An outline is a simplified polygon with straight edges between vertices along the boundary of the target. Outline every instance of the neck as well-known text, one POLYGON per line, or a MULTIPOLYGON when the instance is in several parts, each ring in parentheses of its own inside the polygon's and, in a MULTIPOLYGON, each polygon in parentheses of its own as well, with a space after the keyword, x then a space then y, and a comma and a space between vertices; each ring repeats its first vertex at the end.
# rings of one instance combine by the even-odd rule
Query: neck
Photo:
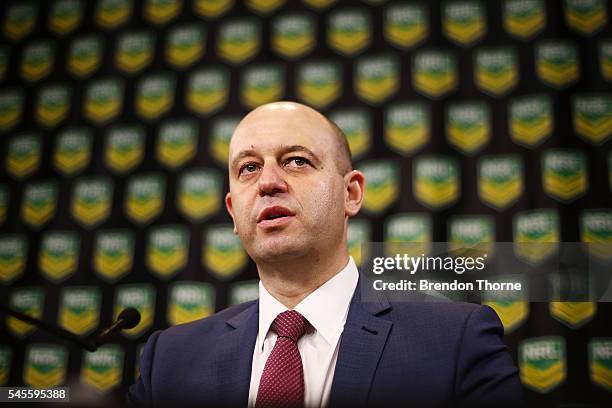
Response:
POLYGON ((265 263, 259 262, 257 265, 260 278, 265 288, 272 296, 289 309, 292 309, 311 293, 341 271, 348 264, 348 250, 344 249, 329 257, 309 254, 301 258, 272 263, 265 263))

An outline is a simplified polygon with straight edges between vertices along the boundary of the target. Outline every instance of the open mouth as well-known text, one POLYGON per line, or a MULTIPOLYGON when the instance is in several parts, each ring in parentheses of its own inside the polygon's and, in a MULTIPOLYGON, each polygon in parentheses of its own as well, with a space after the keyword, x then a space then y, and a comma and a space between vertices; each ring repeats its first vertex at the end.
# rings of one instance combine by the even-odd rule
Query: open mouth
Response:
POLYGON ((272 221, 279 220, 290 217, 294 216, 294 213, 286 207, 278 206, 271 206, 273 207, 268 207, 261 211, 256 222, 259 223, 265 222, 268 223, 272 221))

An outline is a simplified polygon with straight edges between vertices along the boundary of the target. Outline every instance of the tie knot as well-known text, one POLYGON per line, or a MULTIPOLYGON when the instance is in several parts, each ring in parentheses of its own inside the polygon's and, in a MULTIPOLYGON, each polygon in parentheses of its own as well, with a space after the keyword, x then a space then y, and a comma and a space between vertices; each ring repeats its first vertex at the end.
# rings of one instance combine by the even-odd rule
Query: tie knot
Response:
POLYGON ((272 330, 280 337, 286 337, 296 342, 304 335, 309 323, 298 311, 289 310, 281 313, 276 317, 272 325, 272 330))

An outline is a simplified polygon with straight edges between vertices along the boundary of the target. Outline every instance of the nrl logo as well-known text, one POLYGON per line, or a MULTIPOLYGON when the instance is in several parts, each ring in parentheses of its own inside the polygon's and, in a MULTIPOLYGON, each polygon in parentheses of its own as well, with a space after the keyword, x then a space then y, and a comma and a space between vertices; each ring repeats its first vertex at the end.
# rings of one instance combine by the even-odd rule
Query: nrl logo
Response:
POLYGON ((80 0, 59 0, 52 5, 49 25, 52 30, 61 35, 64 35, 74 30, 81 22, 83 14, 83 6, 80 0))
POLYGON ((160 126, 156 148, 157 158, 164 166, 175 169, 181 166, 194 157, 197 149, 198 124, 194 121, 188 120, 177 120, 164 123, 160 126))
POLYGON ((88 76, 100 66, 102 58, 103 43, 100 37, 94 36, 87 36, 75 39, 71 44, 69 50, 69 54, 67 64, 67 69, 74 75, 80 78, 83 78, 88 76))
POLYGON ((446 112, 447 118, 447 126, 446 130, 448 143, 458 149, 459 151, 468 155, 473 155, 483 148, 490 141, 491 135, 490 113, 488 105, 476 102, 461 102, 459 103, 451 103, 446 112))
POLYGON ((42 181, 29 183, 25 187, 21 208, 21 217, 26 224, 33 228, 38 228, 50 220, 55 215, 57 196, 57 185, 53 182, 42 181))
POLYGON ((557 252, 560 239, 560 229, 559 216, 556 210, 552 209, 539 209, 517 213, 514 218, 513 223, 514 251, 517 257, 530 264, 536 266, 547 260, 557 252))
POLYGON ((104 177, 88 177, 76 181, 73 193, 71 205, 71 213, 75 220, 82 226, 86 228, 92 228, 98 225, 104 221, 109 217, 111 211, 113 188, 111 180, 104 177))
POLYGON ((109 344, 101 347, 94 352, 84 352, 80 378, 81 382, 88 385, 101 394, 106 394, 120 385, 122 380, 124 355, 123 351, 119 345, 109 344))
POLYGON ((121 333, 125 336, 132 339, 139 337, 150 328, 154 320, 155 308, 155 299, 156 293, 154 287, 149 284, 130 284, 118 286, 115 293, 115 297, 113 319, 116 320, 121 311, 129 307, 133 307, 140 313, 141 317, 139 324, 132 329, 122 330, 121 333))
POLYGON ((607 95, 576 95, 573 100, 573 123, 575 132, 589 143, 597 145, 603 144, 609 139, 612 134, 612 98, 607 95))
POLYGON ((198 14, 206 18, 210 18, 210 19, 219 17, 233 7, 234 3, 234 0, 194 0, 194 11, 198 14))
POLYGON ((114 58, 115 66, 122 71, 129 74, 134 74, 140 71, 151 63, 153 59, 154 45, 154 33, 147 31, 131 31, 124 34, 119 38, 116 52, 114 58))
POLYGON ((399 70, 399 63, 393 56, 380 56, 378 57, 366 57, 358 60, 356 66, 356 72, 354 88, 357 95, 366 102, 372 104, 377 105, 391 97, 398 90, 400 85, 399 70))
POLYGON ((199 26, 192 25, 180 26, 175 28, 170 32, 166 49, 166 58, 168 62, 178 68, 184 68, 190 66, 204 55, 206 34, 205 30, 199 26))
POLYGON ((487 27, 484 6, 480 1, 471 0, 459 1, 453 0, 445 3, 442 12, 442 27, 443 31, 448 38, 461 46, 465 47, 469 46, 479 40, 487 32, 487 27))
POLYGON ((116 173, 123 174, 140 164, 144 156, 144 129, 140 126, 117 126, 112 128, 107 135, 107 139, 104 154, 106 164, 110 169, 116 173))
POLYGON ((330 119, 340 127, 346 136, 350 151, 353 159, 359 159, 370 149, 372 142, 372 137, 371 118, 369 112, 363 109, 353 109, 349 110, 342 110, 336 111, 330 114, 330 119))
POLYGON ((513 36, 525 41, 535 37, 546 25, 546 12, 543 0, 509 0, 504 3, 503 16, 503 24, 506 31, 513 36))
POLYGON ((176 17, 181 12, 183 3, 182 0, 146 0, 144 7, 144 18, 156 25, 162 25, 167 23, 176 17))
POLYGON ((214 119, 211 128, 210 149, 212 157, 222 166, 227 166, 229 151, 229 142, 233 133, 233 132, 240 120, 240 117, 236 116, 225 116, 214 119))
MULTIPOLYGON (((513 332, 524 323, 529 315, 529 302, 526 301, 523 295, 519 293, 513 294, 510 292, 498 292, 492 291, 487 293, 482 303, 493 308, 502 323, 504 330, 504 334, 508 334, 513 332)), ((502 283, 506 282, 511 283, 520 283, 525 286, 525 281, 521 275, 505 275, 493 280, 502 283)))
POLYGON ((494 156, 486 156, 480 159, 478 165, 478 194, 481 200, 486 204, 500 211, 504 210, 517 201, 523 193, 524 187, 523 163, 520 157, 515 155, 496 155, 494 156))
POLYGON ((549 310, 552 317, 563 324, 570 328, 575 329, 580 327, 592 320, 595 316, 597 309, 597 303, 585 301, 579 302, 574 301, 574 302, 563 301, 561 302, 553 301, 549 303, 549 310))
POLYGON ((20 121, 23 111, 23 102, 24 98, 23 93, 19 90, 5 90, 0 92, 0 131, 6 132, 15 126, 20 121))
POLYGON ((603 27, 608 21, 606 7, 603 0, 566 0, 564 3, 565 15, 565 19, 568 25, 581 34, 586 36, 590 36, 603 27))
POLYGON ((475 71, 474 75, 476 84, 482 91, 495 97, 499 97, 507 93, 517 85, 519 78, 519 74, 516 53, 514 49, 508 48, 485 48, 477 51, 475 58, 475 71))
POLYGON ((61 296, 58 323, 65 329, 75 334, 82 336, 90 333, 98 326, 99 320, 101 301, 100 291, 95 287, 64 287, 61 293, 61 296))
POLYGON ((233 283, 230 287, 229 302, 231 305, 235 305, 257 299, 259 295, 258 284, 258 280, 251 280, 249 281, 241 281, 233 283))
POLYGON ((429 14, 427 8, 420 4, 394 4, 389 6, 385 9, 384 20, 384 33, 386 40, 395 46, 401 49, 410 49, 426 38, 429 34, 429 14))
POLYGON ((164 206, 164 201, 165 181, 160 174, 154 173, 152 174, 133 176, 128 180, 127 191, 127 195, 124 207, 127 215, 134 223, 142 225, 147 223, 160 214, 164 206))
POLYGON ((83 170, 89 163, 91 158, 92 140, 92 132, 85 128, 71 128, 61 132, 58 136, 53 154, 53 161, 55 166, 60 172, 66 176, 71 176, 83 170))
POLYGON ((61 282, 76 272, 78 266, 80 245, 79 238, 75 233, 64 231, 57 231, 53 232, 47 232, 43 237, 38 263, 41 271, 48 279, 56 283, 61 282))
POLYGON ((401 250, 413 256, 420 256, 429 254, 431 250, 432 234, 432 220, 428 213, 413 213, 411 214, 397 214, 389 217, 384 226, 385 245, 387 256, 392 257, 401 250), (411 244, 408 248, 405 244, 411 244))
POLYGON ((533 148, 539 145, 551 135, 554 127, 552 103, 551 99, 547 95, 533 95, 516 98, 510 101, 509 106, 509 129, 511 138, 516 142, 528 148, 533 148))
POLYGON ((65 85, 54 85, 42 88, 38 95, 36 110, 36 117, 39 123, 48 128, 54 127, 67 118, 70 107, 71 90, 65 85))
POLYGON ((234 234, 232 225, 216 225, 210 227, 205 231, 203 236, 202 263, 205 268, 217 278, 226 280, 235 276, 246 266, 248 259, 246 252, 243 248, 239 238, 234 234))
POLYGON ((369 15, 364 10, 358 9, 345 9, 340 11, 336 11, 331 14, 328 21, 327 42, 330 47, 340 54, 347 56, 353 56, 365 49, 370 44, 372 36, 372 29, 369 15))
POLYGON ((178 282, 170 285, 170 298, 167 310, 167 320, 170 325, 174 325, 186 323, 206 317, 214 313, 215 295, 214 288, 209 284, 201 282, 178 282))
POLYGON ((15 135, 9 140, 7 148, 6 165, 8 173, 12 175, 16 179, 23 179, 30 175, 38 169, 40 164, 42 145, 40 135, 36 134, 26 134, 15 135))
POLYGON ((590 378, 592 382, 609 391, 612 390, 612 339, 601 337, 591 338, 589 342, 589 356, 590 378))
POLYGON ((30 82, 35 82, 47 76, 52 70, 54 62, 54 48, 50 42, 39 41, 39 42, 30 43, 25 48, 22 57, 20 67, 20 73, 23 78, 30 82))
POLYGON ((374 214, 380 214, 389 208, 397 199, 399 195, 399 167, 398 162, 387 160, 385 161, 371 161, 362 163, 361 168, 368 182, 364 194, 364 199, 363 203, 365 211, 374 214))
POLYGON ((222 201, 222 178, 220 172, 212 170, 192 170, 182 174, 179 181, 179 188, 177 202, 177 207, 183 215, 193 222, 200 222, 219 211, 222 201))
POLYGON ((371 233, 371 225, 367 220, 359 219, 350 219, 348 225, 347 238, 349 255, 354 259, 356 266, 361 266, 365 258, 366 260, 368 254, 363 252, 363 243, 370 241, 371 233))
POLYGON ((196 71, 191 74, 189 78, 187 87, 186 104, 190 109, 196 113, 204 115, 212 114, 227 104, 229 96, 229 72, 220 67, 218 68, 208 68, 196 71))
POLYGON ((257 13, 263 15, 271 13, 285 3, 286 0, 246 0, 245 2, 248 7, 257 13))
MULTIPOLYGON (((9 300, 9 305, 13 310, 32 317, 38 319, 42 317, 43 306, 44 302, 44 293, 41 287, 21 287, 13 290, 10 295, 9 300)), ((24 338, 36 330, 36 326, 24 322, 13 317, 7 317, 6 322, 7 327, 12 334, 20 338, 24 338)))
POLYGON ((35 388, 43 388, 56 387, 64 384, 66 378, 67 360, 68 355, 66 349, 62 346, 42 344, 32 344, 27 347, 25 360, 25 364, 23 378, 24 383, 35 388))
POLYGON ((289 59, 294 59, 303 56, 312 50, 316 44, 316 23, 313 17, 309 14, 289 14, 279 17, 274 21, 272 29, 271 47, 277 53, 289 59))
POLYGON ((14 41, 19 41, 31 32, 35 24, 37 12, 37 8, 33 2, 15 2, 6 9, 3 25, 3 31, 6 37, 14 41))
POLYGON ((123 103, 123 81, 116 79, 104 79, 91 82, 86 90, 85 97, 84 113, 87 118, 98 124, 104 124, 118 116, 122 109, 123 103))
POLYGON ((612 256, 611 247, 612 249, 612 211, 602 209, 600 210, 585 210, 581 215, 581 241, 586 244, 587 250, 595 257, 604 262, 609 261, 612 256))
POLYGON ((95 16, 95 20, 98 25, 104 28, 112 30, 122 25, 131 18, 133 9, 133 0, 98 0, 95 16))
POLYGON ((557 88, 564 88, 577 80, 580 74, 580 66, 578 62, 577 50, 575 45, 571 43, 555 40, 542 41, 536 45, 536 72, 541 81, 550 86, 557 88))
POLYGON ((456 59, 450 52, 427 50, 421 50, 416 53, 412 61, 412 83, 416 90, 428 97, 437 99, 446 95, 455 89, 458 85, 457 66, 456 59))
POLYGON ((555 149, 544 152, 542 158, 542 176, 544 191, 553 198, 562 202, 569 202, 573 201, 584 194, 588 187, 588 177, 586 163, 586 157, 582 151, 565 149, 555 149))
POLYGON ((306 62, 298 66, 297 70, 297 95, 300 100, 318 109, 322 109, 328 106, 339 98, 342 93, 342 84, 339 64, 332 62, 323 61, 319 62, 306 62))
POLYGON ((15 234, 2 234, 0 237, 0 282, 3 284, 9 284, 15 280, 23 274, 27 260, 27 241, 23 235, 15 234))
POLYGON ((422 204, 431 209, 439 209, 448 206, 456 201, 459 197, 461 189, 460 185, 459 168, 456 160, 449 157, 424 155, 416 158, 413 163, 413 192, 417 200, 422 204))
POLYGON ((146 120, 152 120, 167 112, 172 106, 174 102, 175 81, 173 76, 169 75, 150 75, 140 80, 138 85, 135 108, 137 113, 146 120))
POLYGON ((467 249, 464 247, 473 247, 480 251, 484 252, 486 257, 487 253, 490 257, 494 249, 493 244, 495 240, 495 233, 493 221, 491 217, 487 216, 473 215, 475 216, 457 216, 450 218, 448 226, 449 251, 460 254, 467 249))
POLYGON ((117 281, 127 274, 131 270, 133 265, 134 241, 132 232, 128 230, 113 230, 109 231, 101 231, 96 234, 93 259, 93 267, 97 274, 106 281, 112 283, 117 281))
POLYGON ((217 54, 222 58, 228 62, 235 65, 241 64, 250 59, 259 52, 261 44, 260 34, 260 27, 256 19, 248 18, 234 19, 222 23, 218 31, 217 50, 217 54))
POLYGON ((249 67, 245 72, 241 82, 241 100, 244 105, 250 108, 254 108, 263 104, 279 100, 283 97, 285 90, 285 81, 283 68, 279 65, 259 65, 249 67))
POLYGON ((426 104, 418 103, 412 103, 408 104, 396 104, 389 107, 385 113, 384 134, 385 141, 387 145, 397 152, 404 155, 412 154, 426 144, 431 139, 431 114, 430 110, 426 104))

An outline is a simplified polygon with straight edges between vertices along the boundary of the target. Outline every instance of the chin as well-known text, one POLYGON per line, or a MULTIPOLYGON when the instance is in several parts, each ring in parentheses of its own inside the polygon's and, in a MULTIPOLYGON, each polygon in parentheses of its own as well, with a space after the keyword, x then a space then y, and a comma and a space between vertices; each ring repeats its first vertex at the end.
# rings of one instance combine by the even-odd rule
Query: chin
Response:
POLYGON ((307 247, 302 243, 300 244, 291 243, 286 239, 271 240, 253 249, 252 257, 255 262, 261 261, 264 262, 276 262, 285 260, 289 260, 306 255, 309 252, 307 247))

